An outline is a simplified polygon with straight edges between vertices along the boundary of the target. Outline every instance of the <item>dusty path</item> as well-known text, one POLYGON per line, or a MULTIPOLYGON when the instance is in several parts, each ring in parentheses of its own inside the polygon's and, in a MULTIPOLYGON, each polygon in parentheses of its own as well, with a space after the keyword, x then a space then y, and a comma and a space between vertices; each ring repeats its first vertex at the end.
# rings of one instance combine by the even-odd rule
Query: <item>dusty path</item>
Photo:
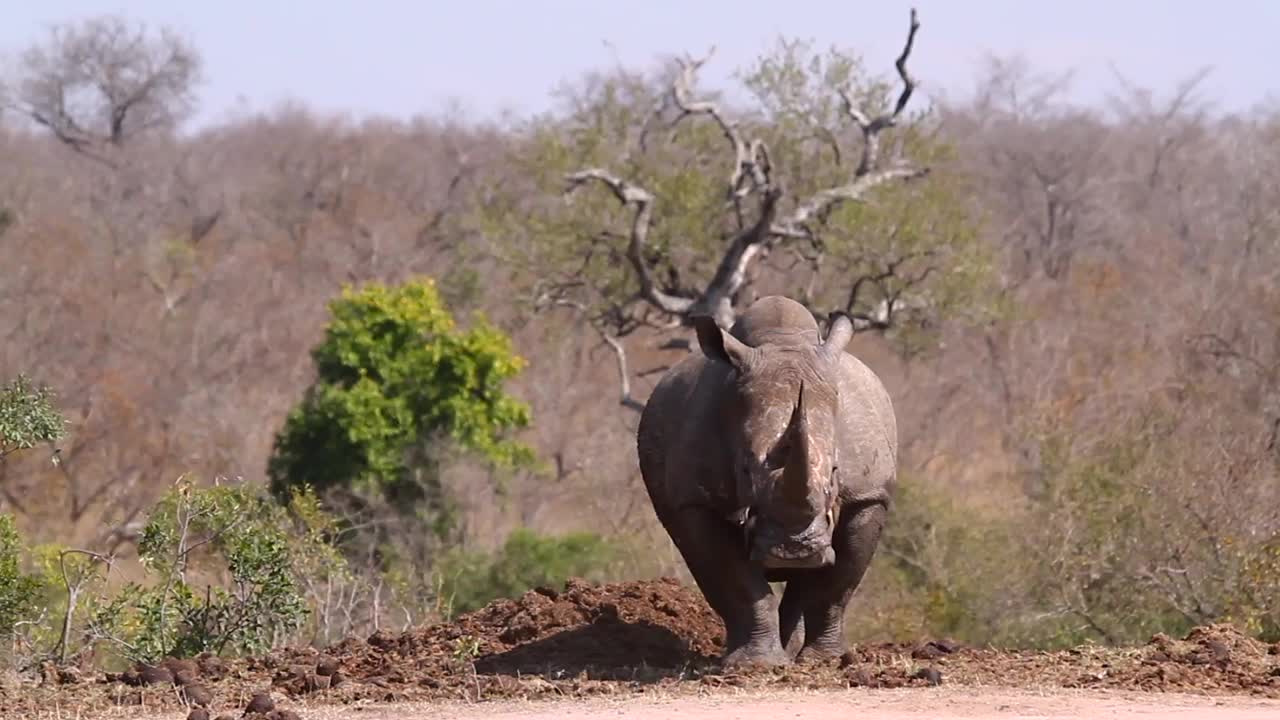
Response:
MULTIPOLYGON (((1087 719, 1274 720, 1280 717, 1280 701, 1237 697, 1221 698, 1169 693, 1141 693, 1121 691, 1070 691, 1032 692, 974 688, 752 693, 676 698, 634 697, 623 700, 573 699, 517 703, 493 702, 469 705, 457 703, 413 704, 365 704, 345 707, 294 706, 305 720, 675 720, 787 720, 815 718, 856 718, 860 720, 1046 719, 1063 720, 1087 719)), ((155 720, 177 720, 185 716, 171 713, 155 720)))

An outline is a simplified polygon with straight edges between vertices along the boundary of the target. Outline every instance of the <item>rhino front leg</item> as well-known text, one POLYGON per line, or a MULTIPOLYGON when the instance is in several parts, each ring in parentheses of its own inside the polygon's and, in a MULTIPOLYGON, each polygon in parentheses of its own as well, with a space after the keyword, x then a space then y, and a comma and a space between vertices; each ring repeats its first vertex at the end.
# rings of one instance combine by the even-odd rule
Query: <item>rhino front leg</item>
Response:
POLYGON ((782 644, 789 657, 794 659, 803 647, 804 639, 804 607, 799 592, 789 592, 792 583, 788 582, 786 588, 783 592, 779 608, 780 638, 782 644))
POLYGON ((711 606, 722 618, 726 627, 726 647, 722 662, 728 666, 753 664, 766 665, 790 664, 791 659, 783 650, 779 636, 777 601, 761 570, 750 565, 739 535, 719 516, 703 508, 688 507, 674 513, 664 524, 690 570, 698 587, 711 606))
POLYGON ((842 509, 833 539, 836 555, 835 565, 818 571, 798 576, 787 584, 782 604, 785 609, 790 604, 800 608, 803 619, 803 644, 796 658, 800 662, 823 660, 840 656, 847 648, 844 630, 844 618, 849 601, 862 580, 877 548, 887 517, 887 508, 880 503, 842 509))

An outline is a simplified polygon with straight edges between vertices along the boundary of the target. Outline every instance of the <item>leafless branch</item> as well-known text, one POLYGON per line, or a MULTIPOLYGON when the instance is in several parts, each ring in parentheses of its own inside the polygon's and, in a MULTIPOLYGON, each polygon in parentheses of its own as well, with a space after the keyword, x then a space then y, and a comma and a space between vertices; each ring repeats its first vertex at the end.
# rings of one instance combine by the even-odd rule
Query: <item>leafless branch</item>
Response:
POLYGON ((896 126, 917 85, 906 66, 920 25, 915 8, 910 12, 910 27, 903 49, 895 64, 903 84, 903 88, 892 110, 873 118, 858 109, 849 89, 841 89, 840 94, 845 112, 861 130, 864 140, 862 156, 851 181, 845 185, 821 191, 799 205, 774 233, 780 235, 811 234, 798 231, 815 218, 822 218, 839 203, 860 201, 871 190, 892 181, 916 179, 928 174, 928 168, 917 168, 901 163, 885 168, 880 167, 880 136, 884 130, 896 126))
POLYGON ((652 217, 653 196, 650 192, 601 169, 588 169, 567 175, 568 187, 565 193, 571 193, 583 184, 593 181, 601 182, 609 188, 623 205, 634 207, 635 211, 626 255, 641 285, 641 297, 668 314, 681 314, 689 310, 694 301, 665 293, 655 285, 651 271, 643 256, 652 217))
POLYGON ((83 549, 68 548, 59 552, 59 567, 64 586, 67 592, 67 600, 58 644, 55 650, 61 663, 65 663, 69 652, 73 621, 79 597, 84 587, 93 576, 91 563, 103 563, 109 573, 115 561, 114 555, 106 555, 83 549), (67 565, 68 556, 77 554, 89 558, 91 564, 89 570, 73 579, 67 565))
POLYGON ((689 116, 702 114, 710 116, 718 125, 732 146, 736 158, 730 175, 728 189, 731 198, 742 199, 755 190, 768 188, 770 183, 769 170, 769 153, 763 140, 757 138, 749 142, 744 139, 736 124, 728 120, 715 101, 694 99, 693 92, 697 72, 714 54, 714 46, 705 57, 697 59, 687 56, 679 60, 681 71, 673 84, 672 96, 681 113, 672 125, 689 116))
POLYGON ((619 339, 605 330, 600 322, 588 317, 587 309, 582 303, 562 298, 543 298, 541 302, 557 306, 569 308, 577 312, 579 316, 585 318, 601 339, 614 352, 618 367, 620 387, 620 395, 619 404, 636 412, 641 412, 644 408, 644 404, 633 398, 631 392, 630 373, 625 349, 619 339))
POLYGON ((909 74, 906 63, 913 48, 915 36, 920 26, 916 9, 912 8, 910 16, 910 29, 902 52, 895 62, 896 69, 903 83, 903 88, 893 109, 873 119, 869 119, 862 111, 857 108, 850 92, 847 88, 840 91, 845 111, 861 130, 864 137, 864 146, 860 163, 855 173, 856 178, 869 173, 876 168, 879 158, 880 133, 887 128, 895 126, 913 93, 918 82, 909 74))

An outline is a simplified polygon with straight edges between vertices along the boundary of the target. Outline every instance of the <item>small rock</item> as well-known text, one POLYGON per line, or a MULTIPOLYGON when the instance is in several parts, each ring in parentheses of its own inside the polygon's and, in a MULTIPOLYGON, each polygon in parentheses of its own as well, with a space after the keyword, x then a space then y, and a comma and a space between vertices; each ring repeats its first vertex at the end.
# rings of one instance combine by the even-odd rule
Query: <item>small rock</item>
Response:
POLYGON ((923 679, 931 686, 937 686, 943 683, 943 673, 935 667, 930 666, 919 669, 913 675, 913 679, 923 679))
POLYGON ((331 682, 331 676, 315 674, 310 674, 304 679, 303 687, 306 692, 314 692, 320 690, 329 689, 331 682))
POLYGON ((117 696, 114 700, 115 704, 125 706, 142 705, 142 695, 141 691, 131 691, 117 696))
POLYGON ((207 710, 200 707, 195 707, 187 714, 187 720, 209 720, 210 716, 207 710))
POLYGON ((1206 646, 1210 653, 1214 663, 1219 664, 1226 664, 1230 662, 1230 658, 1231 652, 1229 647, 1222 641, 1215 639, 1207 642, 1206 646))
POLYGON ((274 709, 275 705, 269 693, 265 692, 259 692, 253 696, 246 707, 245 714, 254 713, 265 714, 274 709))
POLYGON ((197 662, 199 669, 204 677, 211 680, 218 680, 223 678, 227 673, 226 663, 219 656, 206 654, 198 657, 197 662))
POLYGON ((843 669, 851 666, 857 661, 852 651, 847 650, 839 657, 839 667, 843 669))
POLYGON ((922 644, 913 650, 912 657, 919 659, 934 659, 954 653, 959 647, 959 644, 950 640, 932 640, 922 644))
POLYGON ((322 656, 317 662, 315 671, 317 675, 326 676, 332 676, 337 673, 340 665, 339 661, 335 658, 328 656, 322 656))
POLYGON ((870 673, 865 669, 857 669, 847 674, 847 678, 852 686, 861 687, 872 687, 873 679, 870 673))
POLYGON ((166 657, 157 665, 166 668, 177 678, 181 672, 194 677, 198 677, 200 669, 196 661, 189 659, 183 659, 172 657, 166 657))
POLYGON ((370 646, 381 649, 387 649, 396 646, 397 639, 391 634, 382 629, 376 631, 365 640, 370 646))
POLYGON ((173 684, 174 680, 173 674, 168 668, 160 666, 146 666, 138 672, 138 677, 141 684, 149 685, 160 684, 173 684))
POLYGON ((180 694, 187 704, 202 707, 207 707, 212 703, 213 697, 211 692, 203 685, 194 683, 183 686, 180 694))

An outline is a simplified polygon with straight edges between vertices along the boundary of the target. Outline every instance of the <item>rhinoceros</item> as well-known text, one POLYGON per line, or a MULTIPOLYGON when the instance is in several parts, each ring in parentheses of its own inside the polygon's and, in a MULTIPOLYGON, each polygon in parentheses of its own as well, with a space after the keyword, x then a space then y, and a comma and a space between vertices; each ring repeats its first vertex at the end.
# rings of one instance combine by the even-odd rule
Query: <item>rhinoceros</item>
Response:
POLYGON ((709 316, 692 317, 700 349, 670 368, 655 387, 643 411, 637 431, 637 453, 644 484, 658 518, 685 561, 701 593, 726 624, 723 665, 779 665, 831 658, 845 653, 844 610, 870 564, 888 516, 896 484, 897 428, 891 400, 879 377, 845 349, 854 331, 846 314, 834 315, 825 340, 813 315, 803 305, 782 296, 768 296, 747 307, 727 333, 709 316), (768 583, 786 583, 779 603, 768 583))

